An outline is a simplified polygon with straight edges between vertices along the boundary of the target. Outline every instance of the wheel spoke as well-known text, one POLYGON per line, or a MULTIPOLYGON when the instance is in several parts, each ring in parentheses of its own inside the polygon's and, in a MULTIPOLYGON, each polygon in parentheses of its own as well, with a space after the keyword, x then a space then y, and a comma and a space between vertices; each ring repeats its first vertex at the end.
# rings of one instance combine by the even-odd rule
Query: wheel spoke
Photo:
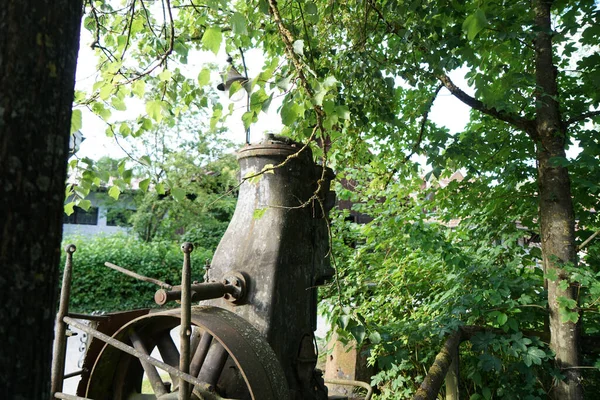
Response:
POLYGON ((210 348, 206 357, 206 361, 202 367, 198 376, 199 379, 211 386, 215 387, 224 368, 228 357, 228 353, 220 343, 215 341, 210 348))
POLYGON ((193 356, 190 367, 190 375, 197 377, 206 358, 209 349, 212 342, 212 336, 206 332, 202 334, 193 356))
MULTIPOLYGON (((179 363, 179 352, 176 345, 173 340, 171 336, 170 331, 166 331, 158 337, 157 343, 157 347, 162 359, 165 363, 170 365, 174 367, 178 367, 179 363)), ((172 385, 174 390, 178 383, 178 378, 175 376, 170 374, 172 385)))
MULTIPOLYGON (((155 393, 157 397, 164 395, 168 393, 162 380, 156 368, 156 367, 142 359, 139 359, 143 369, 146 374, 155 393)), ((136 332, 132 330, 129 335, 131 341, 134 348, 139 351, 146 355, 149 355, 148 351, 145 346, 141 339, 136 332)))

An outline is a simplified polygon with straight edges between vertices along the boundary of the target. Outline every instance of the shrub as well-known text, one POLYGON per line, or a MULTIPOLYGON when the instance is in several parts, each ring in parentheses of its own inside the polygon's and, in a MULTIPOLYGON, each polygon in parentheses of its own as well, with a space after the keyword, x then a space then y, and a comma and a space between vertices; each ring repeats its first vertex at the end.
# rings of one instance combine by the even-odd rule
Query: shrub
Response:
MULTIPOLYGON (((73 258, 73 272, 70 302, 70 311, 88 313, 96 311, 107 312, 150 307, 157 307, 153 300, 153 296, 158 287, 152 284, 140 281, 104 266, 107 261, 145 276, 154 278, 173 285, 180 284, 183 255, 177 243, 165 241, 159 242, 143 242, 131 236, 119 235, 91 237, 72 236, 64 238, 63 244, 73 243, 78 247, 73 258)), ((197 247, 192 254, 192 280, 203 281, 205 259, 212 259, 212 251, 197 247)), ((61 270, 64 266, 65 256, 63 252, 61 270)))

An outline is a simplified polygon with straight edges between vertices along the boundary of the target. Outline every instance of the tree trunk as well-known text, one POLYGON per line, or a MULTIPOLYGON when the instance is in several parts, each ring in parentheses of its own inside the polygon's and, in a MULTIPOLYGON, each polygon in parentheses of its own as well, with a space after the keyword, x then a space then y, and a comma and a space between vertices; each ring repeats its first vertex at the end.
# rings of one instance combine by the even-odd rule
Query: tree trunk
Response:
POLYGON ((2 348, 0 352, 0 399, 48 399, 50 395, 50 366, 58 277, 68 145, 82 7, 82 1, 64 0, 6 0, 0 8, 0 193, 0 285, 2 289, 0 296, 0 340, 2 348))
POLYGON ((535 0, 533 4, 538 31, 535 43, 536 57, 535 61, 538 92, 536 96, 536 120, 538 175, 539 195, 540 201, 539 205, 544 273, 557 276, 557 280, 547 279, 551 340, 550 345, 556 356, 556 362, 566 379, 559 382, 553 393, 554 398, 564 400, 583 399, 579 369, 568 369, 578 366, 578 329, 574 322, 561 322, 558 299, 563 298, 577 300, 575 288, 563 268, 566 263, 576 264, 576 251, 574 229, 575 222, 571 194, 570 181, 567 168, 555 161, 565 158, 566 133, 559 109, 556 71, 553 62, 553 56, 550 12, 553 1, 535 0), (566 289, 560 286, 561 281, 567 281, 566 289))

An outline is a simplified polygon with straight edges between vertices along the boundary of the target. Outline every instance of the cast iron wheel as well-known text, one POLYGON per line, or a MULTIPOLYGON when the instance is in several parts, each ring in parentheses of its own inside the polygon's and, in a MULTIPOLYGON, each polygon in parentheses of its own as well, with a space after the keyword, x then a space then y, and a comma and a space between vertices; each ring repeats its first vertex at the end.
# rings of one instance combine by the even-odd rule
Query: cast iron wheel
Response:
MULTIPOLYGON (((193 330, 190 360, 190 375, 198 377, 204 384, 193 386, 192 399, 282 400, 289 397, 287 385, 284 374, 274 352, 260 334, 250 323, 233 313, 221 308, 200 306, 192 307, 191 320, 193 330)), ((166 372, 160 371, 161 378, 156 379, 159 375, 159 369, 150 364, 106 344, 95 362, 88 381, 85 397, 97 400, 177 399, 178 380, 175 376, 167 377, 166 372), (142 393, 142 382, 146 375, 155 393, 142 393)), ((171 330, 180 325, 180 313, 178 309, 141 316, 125 325, 115 333, 113 337, 138 349, 144 348, 148 355, 157 347, 164 363, 179 368, 179 351, 170 334, 171 330)))

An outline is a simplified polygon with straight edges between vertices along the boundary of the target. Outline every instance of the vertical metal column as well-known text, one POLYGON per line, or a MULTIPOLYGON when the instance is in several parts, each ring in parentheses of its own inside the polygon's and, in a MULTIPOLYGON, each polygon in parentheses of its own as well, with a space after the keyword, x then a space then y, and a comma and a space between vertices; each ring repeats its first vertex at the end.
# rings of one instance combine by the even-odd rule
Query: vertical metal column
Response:
POLYGON ((63 386, 66 351, 66 330, 67 326, 63 319, 68 313, 69 299, 70 295, 72 271, 72 258, 73 254, 76 250, 75 244, 70 244, 65 247, 66 257, 66 261, 63 275, 60 299, 59 308, 55 322, 55 337, 53 349, 53 354, 51 374, 51 398, 54 398, 54 394, 58 392, 62 392, 63 386))
MULTIPOLYGON (((179 370, 184 373, 189 373, 190 365, 190 348, 191 326, 191 259, 190 254, 193 250, 193 244, 186 242, 181 246, 184 257, 182 272, 181 287, 181 315, 180 338, 180 357, 179 370)), ((180 377, 179 382, 179 400, 188 400, 191 390, 190 384, 180 377)))

